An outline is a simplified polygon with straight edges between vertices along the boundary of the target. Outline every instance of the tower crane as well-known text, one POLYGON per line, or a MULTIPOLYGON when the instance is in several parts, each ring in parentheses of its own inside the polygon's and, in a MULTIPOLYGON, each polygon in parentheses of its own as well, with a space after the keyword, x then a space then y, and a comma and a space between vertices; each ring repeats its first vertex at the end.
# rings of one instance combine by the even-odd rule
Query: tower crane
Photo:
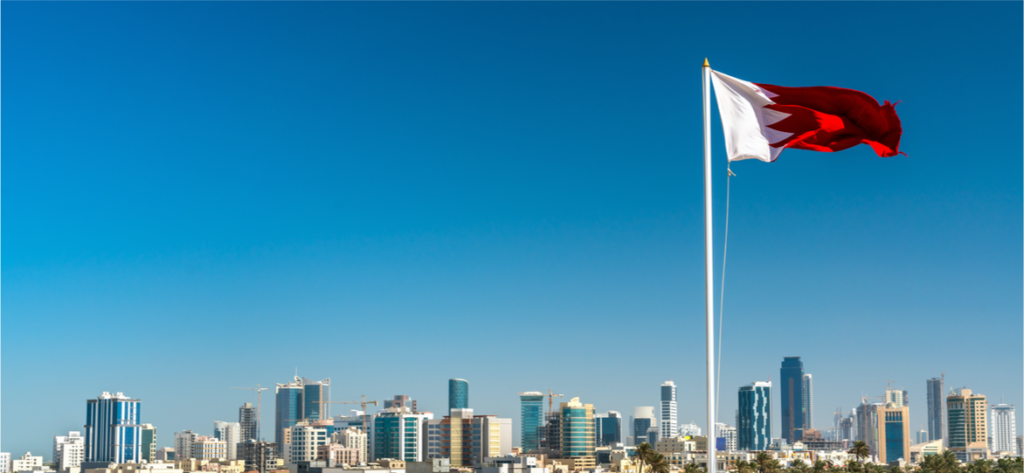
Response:
POLYGON ((258 398, 257 414, 256 433, 256 439, 261 440, 259 433, 260 433, 261 415, 261 397, 262 391, 268 391, 270 388, 262 388, 259 383, 255 388, 243 387, 231 387, 231 389, 238 389, 256 391, 258 398))
POLYGON ((344 401, 338 403, 345 404, 358 404, 362 407, 363 415, 363 431, 368 437, 367 423, 367 419, 366 406, 371 405, 378 406, 378 401, 374 400, 368 402, 365 395, 362 395, 362 401, 344 401))
POLYGON ((554 394, 552 390, 550 388, 549 390, 549 408, 548 413, 551 414, 553 410, 553 398, 555 397, 564 398, 564 394, 554 394))

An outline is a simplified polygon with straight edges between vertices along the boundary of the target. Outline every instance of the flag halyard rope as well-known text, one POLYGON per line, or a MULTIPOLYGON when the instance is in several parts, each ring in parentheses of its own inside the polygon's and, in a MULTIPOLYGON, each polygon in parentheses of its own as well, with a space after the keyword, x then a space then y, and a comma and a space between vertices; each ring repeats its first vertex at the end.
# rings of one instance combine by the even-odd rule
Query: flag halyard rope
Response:
MULTIPOLYGON (((722 274, 720 287, 719 322, 718 326, 719 336, 718 345, 716 391, 716 403, 715 407, 716 415, 716 419, 721 419, 718 415, 720 408, 720 397, 722 345, 723 318, 724 308, 724 287, 728 238, 729 218, 729 202, 731 177, 736 175, 731 170, 731 166, 727 165, 727 183, 726 202, 725 225, 723 251, 722 274)), ((717 433, 714 429, 714 426, 709 426, 709 435, 713 434, 717 439, 717 433)))

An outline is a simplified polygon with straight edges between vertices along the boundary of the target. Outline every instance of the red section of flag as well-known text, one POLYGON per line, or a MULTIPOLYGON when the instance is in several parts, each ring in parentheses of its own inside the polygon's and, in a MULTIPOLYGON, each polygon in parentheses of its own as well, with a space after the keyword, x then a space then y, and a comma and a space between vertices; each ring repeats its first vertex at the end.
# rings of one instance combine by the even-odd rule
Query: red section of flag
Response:
POLYGON ((775 148, 790 148, 830 152, 843 150, 862 143, 870 145, 880 157, 892 157, 902 153, 898 149, 902 131, 900 120, 895 111, 895 105, 886 101, 881 106, 868 94, 855 90, 833 87, 787 87, 764 84, 756 84, 775 96, 770 99, 776 103, 764 107, 791 115, 767 127, 793 135, 770 145, 775 148))

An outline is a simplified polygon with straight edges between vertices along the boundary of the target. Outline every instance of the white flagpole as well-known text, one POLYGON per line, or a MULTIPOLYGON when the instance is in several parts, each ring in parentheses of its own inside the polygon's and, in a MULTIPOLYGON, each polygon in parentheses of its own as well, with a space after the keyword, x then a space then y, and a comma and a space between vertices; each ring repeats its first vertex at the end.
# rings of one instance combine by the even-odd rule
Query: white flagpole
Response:
POLYGON ((706 321, 707 375, 707 473, 716 473, 717 460, 716 451, 717 434, 715 430, 714 335, 713 278, 713 257, 712 244, 713 232, 712 225, 711 158, 711 131, 710 127, 711 115, 710 109, 711 105, 711 69, 706 58, 702 67, 703 79, 704 154, 704 200, 705 222, 705 257, 706 321))

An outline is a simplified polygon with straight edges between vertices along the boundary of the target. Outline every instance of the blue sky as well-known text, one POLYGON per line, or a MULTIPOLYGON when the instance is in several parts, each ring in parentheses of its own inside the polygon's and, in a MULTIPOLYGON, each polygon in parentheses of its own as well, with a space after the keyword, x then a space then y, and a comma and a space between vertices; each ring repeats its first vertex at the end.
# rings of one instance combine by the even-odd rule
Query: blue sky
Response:
MULTIPOLYGON (((143 399, 143 421, 156 424, 162 447, 184 428, 211 435, 213 420, 237 420, 237 407, 254 396, 228 387, 286 382, 294 374, 333 380, 335 400, 408 394, 439 416, 446 406, 447 378, 467 378, 476 412, 514 417, 518 445, 518 391, 551 389, 593 404, 601 412, 656 404, 659 384, 671 378, 680 386, 680 421, 704 424, 701 62, 745 80, 790 86, 836 85, 900 103, 905 157, 880 159, 866 146, 834 154, 787 150, 776 163, 741 162, 734 165, 725 319, 721 417, 732 423, 739 385, 777 377, 783 356, 801 356, 815 379, 816 426, 827 427, 835 407, 847 411, 863 397, 881 394, 886 379, 909 391, 913 431, 923 425, 925 380, 945 371, 947 382, 1024 406, 1022 350, 1022 36, 1021 3, 197 3, 5 3, 4 7, 4 216, 1 451, 50 454, 53 435, 83 428, 86 399, 113 390, 143 399)), ((716 257, 720 263, 726 182, 721 128, 714 113, 716 257)), ((271 432, 273 408, 264 411, 264 434, 271 432)))

